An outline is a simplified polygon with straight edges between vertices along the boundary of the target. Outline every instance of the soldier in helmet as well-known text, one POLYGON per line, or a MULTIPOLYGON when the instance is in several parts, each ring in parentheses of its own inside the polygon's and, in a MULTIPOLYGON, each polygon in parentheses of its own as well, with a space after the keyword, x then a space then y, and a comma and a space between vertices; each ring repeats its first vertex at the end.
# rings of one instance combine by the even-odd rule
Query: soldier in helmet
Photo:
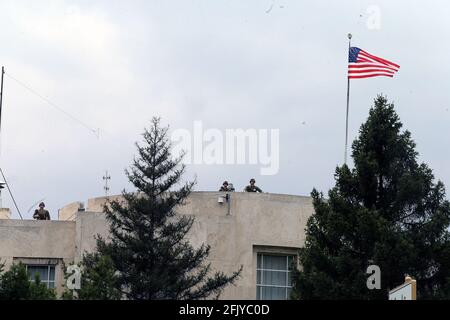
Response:
POLYGON ((222 186, 220 187, 219 191, 228 191, 228 182, 226 181, 224 181, 222 186))
POLYGON ((243 190, 246 192, 257 192, 261 193, 263 192, 260 188, 255 185, 255 179, 252 178, 250 181, 250 185, 246 186, 247 187, 243 190))
POLYGON ((232 183, 228 183, 228 181, 224 181, 222 186, 220 187, 219 191, 223 191, 225 192, 229 191, 230 192, 234 192, 235 190, 235 189, 232 183))
POLYGON ((45 205, 42 201, 39 205, 39 209, 36 209, 34 213, 33 218, 37 220, 50 220, 50 216, 49 211, 44 209, 45 207, 45 205))

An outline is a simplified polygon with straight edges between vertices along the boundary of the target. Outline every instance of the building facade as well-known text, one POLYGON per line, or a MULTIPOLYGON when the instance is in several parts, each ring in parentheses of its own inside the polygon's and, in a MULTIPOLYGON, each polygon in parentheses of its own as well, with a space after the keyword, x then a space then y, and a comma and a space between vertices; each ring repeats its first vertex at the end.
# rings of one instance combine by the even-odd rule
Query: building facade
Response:
MULTIPOLYGON (((304 246, 306 222, 313 212, 311 197, 263 193, 247 193, 235 192, 226 194, 222 192, 192 192, 185 205, 178 208, 178 214, 195 215, 195 221, 188 237, 194 248, 207 243, 211 248, 208 259, 213 271, 222 271, 229 274, 243 266, 242 274, 235 284, 227 287, 221 295, 221 299, 288 299, 291 288, 291 262, 296 260, 298 249, 304 246)), ((7 267, 13 263, 20 262, 24 263, 31 274, 38 272, 45 283, 50 287, 54 287, 60 295, 64 289, 64 267, 80 261, 84 252, 95 251, 95 237, 98 233, 104 237, 108 237, 108 225, 102 210, 107 197, 88 199, 86 208, 80 201, 70 204, 59 210, 59 220, 45 221, 0 219, 0 259, 7 267)), ((120 198, 120 196, 113 196, 109 198, 120 198)))

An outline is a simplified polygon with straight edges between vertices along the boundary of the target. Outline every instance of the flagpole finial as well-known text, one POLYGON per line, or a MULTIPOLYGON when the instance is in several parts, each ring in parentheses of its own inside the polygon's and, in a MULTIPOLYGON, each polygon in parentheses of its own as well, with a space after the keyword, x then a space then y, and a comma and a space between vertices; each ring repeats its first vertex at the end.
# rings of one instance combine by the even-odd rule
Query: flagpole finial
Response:
POLYGON ((347 37, 348 35, 348 39, 351 39, 352 38, 352 34, 350 33, 348 33, 347 37))

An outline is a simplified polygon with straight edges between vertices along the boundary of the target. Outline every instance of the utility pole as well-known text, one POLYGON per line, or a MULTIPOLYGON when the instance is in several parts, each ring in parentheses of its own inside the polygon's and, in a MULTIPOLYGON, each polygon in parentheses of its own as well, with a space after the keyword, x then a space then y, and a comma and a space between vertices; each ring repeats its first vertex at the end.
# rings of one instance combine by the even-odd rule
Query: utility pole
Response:
POLYGON ((3 80, 5 71, 4 70, 4 66, 2 66, 1 74, 1 78, 0 93, 0 131, 1 129, 1 117, 2 109, 3 93, 3 80))
MULTIPOLYGON (((2 66, 1 76, 0 93, 0 132, 1 130, 1 116, 2 110, 3 92, 3 86, 4 70, 4 66, 2 66)), ((6 184, 4 181, 0 181, 0 205, 1 209, 3 205, 2 202, 2 197, 1 193, 4 188, 6 184)), ((0 141, 0 148, 1 146, 1 140, 0 141)), ((0 138, 1 139, 1 135, 0 138)), ((1 154, 1 150, 0 152, 1 154)))
MULTIPOLYGON (((0 207, 2 207, 2 199, 1 190, 6 186, 8 191, 9 191, 11 198, 14 204, 21 219, 23 220, 23 218, 12 193, 1 166, 0 167, 0 173, 4 181, 0 181, 0 207)), ((1 120, 3 100, 3 86, 5 70, 4 66, 2 66, 1 73, 0 94, 0 132, 1 130, 1 120)), ((0 155, 1 153, 1 134, 0 136, 0 155)))
POLYGON ((0 208, 3 208, 2 197, 2 189, 4 189, 6 184, 6 183, 0 180, 0 208))
POLYGON ((103 188, 105 191, 105 196, 108 196, 109 189, 110 189, 108 185, 108 180, 112 179, 111 178, 109 174, 108 176, 108 172, 107 170, 105 176, 103 176, 103 180, 105 181, 105 184, 103 188))

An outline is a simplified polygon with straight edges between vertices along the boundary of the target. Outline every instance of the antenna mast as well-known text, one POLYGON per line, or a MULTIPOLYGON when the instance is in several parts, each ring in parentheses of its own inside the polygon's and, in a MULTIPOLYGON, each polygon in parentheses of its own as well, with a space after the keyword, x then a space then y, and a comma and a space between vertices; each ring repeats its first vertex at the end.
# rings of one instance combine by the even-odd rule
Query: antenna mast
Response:
POLYGON ((112 176, 108 175, 108 171, 106 171, 105 177, 104 175, 102 179, 105 181, 105 184, 103 188, 105 191, 105 196, 108 196, 108 191, 109 193, 110 187, 108 185, 108 180, 112 179, 111 178, 111 177, 112 176))

